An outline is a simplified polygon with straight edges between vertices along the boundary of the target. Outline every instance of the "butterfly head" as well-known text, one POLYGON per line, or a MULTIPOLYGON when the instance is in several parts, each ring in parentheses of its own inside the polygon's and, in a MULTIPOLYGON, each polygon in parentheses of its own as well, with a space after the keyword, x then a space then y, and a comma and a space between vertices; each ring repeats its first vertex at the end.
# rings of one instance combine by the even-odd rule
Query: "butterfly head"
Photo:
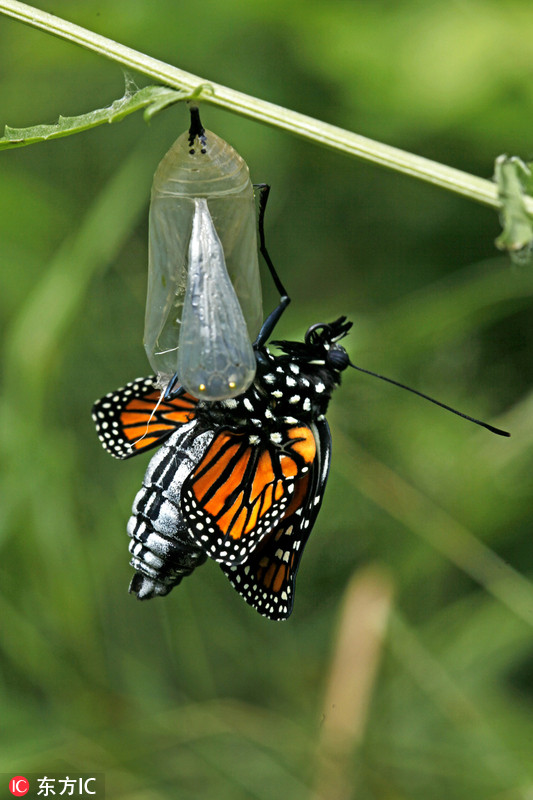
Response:
POLYGON ((295 359, 301 364, 324 369, 334 375, 336 383, 339 373, 349 366, 350 362, 347 352, 338 342, 347 335, 352 325, 344 316, 330 323, 318 323, 311 326, 307 331, 303 342, 275 341, 271 343, 276 345, 287 355, 295 359))
POLYGON ((326 412, 329 400, 335 387, 340 384, 341 373, 350 363, 348 355, 345 350, 338 342, 347 334, 352 324, 342 317, 329 324, 322 323, 311 326, 306 334, 303 342, 287 341, 272 341, 282 351, 282 355, 273 356, 268 353, 257 353, 258 373, 257 384, 261 393, 270 395, 270 403, 279 417, 296 418, 304 421, 316 419, 326 412))

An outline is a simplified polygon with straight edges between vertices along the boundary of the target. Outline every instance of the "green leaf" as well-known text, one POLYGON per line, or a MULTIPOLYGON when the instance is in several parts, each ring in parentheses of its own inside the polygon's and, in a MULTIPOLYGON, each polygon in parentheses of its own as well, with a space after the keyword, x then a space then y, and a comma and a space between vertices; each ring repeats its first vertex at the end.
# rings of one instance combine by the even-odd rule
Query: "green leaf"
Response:
POLYGON ((25 128, 13 128, 6 125, 4 131, 4 136, 0 140, 0 149, 6 149, 24 146, 81 132, 105 123, 113 123, 121 120, 128 115, 144 108, 146 121, 150 120, 154 115, 171 104, 191 98, 191 93, 153 85, 137 90, 132 79, 126 75, 126 83, 124 95, 106 107, 97 109, 78 116, 66 117, 60 116, 56 124, 43 124, 25 128))
POLYGON ((530 195, 533 187, 533 179, 530 166, 516 156, 510 157, 501 154, 495 161, 495 179, 498 191, 498 196, 502 204, 501 216, 503 228, 502 234, 496 240, 496 245, 499 249, 507 250, 513 261, 522 264, 533 262, 533 216, 527 211, 524 201, 524 195, 530 195))

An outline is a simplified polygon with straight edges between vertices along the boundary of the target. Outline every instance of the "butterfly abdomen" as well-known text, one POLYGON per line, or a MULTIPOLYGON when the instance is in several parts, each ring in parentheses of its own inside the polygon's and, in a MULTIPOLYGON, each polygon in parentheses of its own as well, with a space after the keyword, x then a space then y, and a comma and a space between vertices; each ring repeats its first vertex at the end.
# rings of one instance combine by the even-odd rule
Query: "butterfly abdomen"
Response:
POLYGON ((203 550, 196 546, 187 533, 187 525, 181 510, 181 494, 183 483, 209 445, 213 436, 211 432, 198 433, 198 423, 192 422, 177 431, 157 452, 150 462, 142 486, 135 499, 127 529, 131 540, 129 548, 132 557, 130 563, 136 571, 130 585, 130 591, 136 594, 139 599, 147 599, 159 595, 165 595, 186 576, 206 561, 207 557, 203 550))

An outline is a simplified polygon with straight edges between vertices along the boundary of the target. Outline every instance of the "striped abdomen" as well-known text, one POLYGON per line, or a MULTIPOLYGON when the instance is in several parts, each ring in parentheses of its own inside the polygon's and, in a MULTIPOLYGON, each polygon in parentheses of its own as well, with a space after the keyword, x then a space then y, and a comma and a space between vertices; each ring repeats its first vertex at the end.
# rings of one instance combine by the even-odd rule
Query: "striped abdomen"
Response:
POLYGON ((213 432, 198 433, 196 420, 180 428, 157 452, 150 462, 142 486, 133 503, 132 514, 127 527, 128 534, 131 538, 129 549, 132 556, 130 563, 136 571, 130 585, 130 591, 136 594, 139 599, 147 599, 159 595, 165 595, 186 576, 207 560, 206 554, 192 542, 187 532, 187 527, 181 511, 181 490, 185 480, 198 463, 213 438, 213 432))

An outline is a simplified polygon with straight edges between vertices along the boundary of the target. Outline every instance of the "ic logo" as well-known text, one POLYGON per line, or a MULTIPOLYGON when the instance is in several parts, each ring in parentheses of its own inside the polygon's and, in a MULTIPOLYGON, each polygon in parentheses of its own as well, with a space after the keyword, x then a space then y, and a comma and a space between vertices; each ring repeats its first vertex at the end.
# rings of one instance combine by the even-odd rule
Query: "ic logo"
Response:
POLYGON ((9 789, 12 795, 19 797, 23 796, 27 794, 29 790, 29 784, 28 780, 24 777, 20 776, 15 776, 10 780, 9 785, 9 789))

